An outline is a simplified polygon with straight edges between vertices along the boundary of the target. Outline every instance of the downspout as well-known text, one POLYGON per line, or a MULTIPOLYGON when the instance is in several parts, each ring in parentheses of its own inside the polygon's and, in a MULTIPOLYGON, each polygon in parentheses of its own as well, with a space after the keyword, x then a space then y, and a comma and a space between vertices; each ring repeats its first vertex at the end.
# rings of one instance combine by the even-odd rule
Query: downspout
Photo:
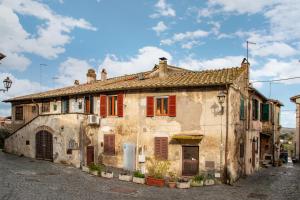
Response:
POLYGON ((229 119, 228 121, 229 115, 229 87, 230 86, 226 85, 226 91, 227 95, 226 102, 226 127, 225 144, 225 168, 224 172, 225 178, 224 176, 225 183, 228 183, 228 141, 229 125, 229 119))

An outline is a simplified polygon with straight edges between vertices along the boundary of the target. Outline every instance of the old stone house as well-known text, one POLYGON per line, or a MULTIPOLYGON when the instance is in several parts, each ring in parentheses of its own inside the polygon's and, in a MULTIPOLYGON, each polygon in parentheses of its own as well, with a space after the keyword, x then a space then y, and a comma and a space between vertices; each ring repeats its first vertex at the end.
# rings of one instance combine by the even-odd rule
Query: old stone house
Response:
POLYGON ((290 100, 296 104, 296 130, 293 143, 294 147, 294 152, 293 159, 300 161, 300 118, 300 95, 297 95, 290 98, 290 100))
MULTIPOLYGON (((5 147, 6 151, 34 158, 67 163, 80 167, 94 162, 114 167, 132 170, 139 169, 144 171, 146 158, 153 157, 169 160, 171 164, 171 169, 179 175, 194 175, 200 172, 213 172, 215 176, 228 181, 234 181, 242 175, 251 173, 258 168, 259 158, 259 148, 255 145, 255 159, 252 153, 253 144, 260 140, 262 123, 252 118, 252 96, 257 95, 261 98, 256 90, 249 87, 249 64, 245 58, 240 67, 236 67, 216 70, 192 71, 168 65, 166 58, 161 58, 158 64, 151 71, 111 78, 107 78, 107 73, 103 68, 100 80, 96 80, 96 72, 91 68, 87 74, 87 83, 79 84, 77 80, 73 86, 6 100, 12 104, 12 122, 20 126, 5 140, 5 147)), ((260 102, 268 102, 266 98, 260 102)))

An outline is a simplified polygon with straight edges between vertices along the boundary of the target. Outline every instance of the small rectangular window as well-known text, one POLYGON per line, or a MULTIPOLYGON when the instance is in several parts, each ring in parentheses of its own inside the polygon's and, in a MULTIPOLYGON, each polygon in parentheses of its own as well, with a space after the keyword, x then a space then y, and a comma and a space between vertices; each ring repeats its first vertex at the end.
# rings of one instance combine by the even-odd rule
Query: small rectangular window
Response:
POLYGON ((15 120, 23 120, 23 106, 16 106, 15 111, 15 120))
POLYGON ((78 109, 81 110, 82 108, 82 101, 79 101, 78 104, 78 109))
POLYGON ((34 113, 34 115, 37 111, 37 106, 32 106, 32 113, 34 113))
POLYGON ((53 110, 56 111, 57 111, 57 104, 53 104, 53 110))
POLYGON ((254 120, 258 120, 259 114, 259 103, 257 99, 253 99, 252 102, 252 119, 254 120))
POLYGON ((168 114, 168 97, 157 97, 156 100, 156 115, 159 116, 167 116, 168 114))
POLYGON ((240 143, 240 158, 244 158, 244 143, 240 143))
POLYGON ((244 120, 245 118, 245 110, 244 99, 245 98, 241 97, 240 102, 240 120, 244 120))
POLYGON ((42 102, 42 110, 43 114, 45 112, 50 112, 50 102, 42 102))
POLYGON ((30 145, 30 141, 28 140, 26 140, 26 145, 30 145))

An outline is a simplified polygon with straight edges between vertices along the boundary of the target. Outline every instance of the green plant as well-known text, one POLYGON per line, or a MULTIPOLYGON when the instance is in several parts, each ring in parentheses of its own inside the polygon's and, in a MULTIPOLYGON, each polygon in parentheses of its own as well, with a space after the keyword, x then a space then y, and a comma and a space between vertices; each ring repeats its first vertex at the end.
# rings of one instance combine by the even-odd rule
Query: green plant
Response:
POLYGON ((199 183, 203 181, 204 179, 204 175, 200 174, 195 176, 194 175, 193 180, 194 182, 198 182, 199 183))
POLYGON ((102 166, 97 165, 95 164, 91 164, 89 167, 90 171, 96 171, 101 172, 102 170, 102 166))
POLYGON ((206 179, 215 179, 214 174, 213 173, 209 173, 206 175, 206 179))
POLYGON ((177 178, 176 173, 172 172, 169 172, 169 182, 176 182, 177 180, 177 178))
POLYGON ((185 177, 181 177, 183 178, 180 178, 176 181, 180 183, 185 183, 189 182, 189 179, 185 177))
POLYGON ((159 179, 163 179, 166 175, 168 171, 170 166, 170 162, 166 160, 161 160, 153 158, 149 158, 148 157, 146 166, 148 171, 148 175, 151 177, 159 179))
POLYGON ((145 176, 142 172, 138 171, 135 171, 133 175, 134 177, 141 178, 145 178, 145 176))

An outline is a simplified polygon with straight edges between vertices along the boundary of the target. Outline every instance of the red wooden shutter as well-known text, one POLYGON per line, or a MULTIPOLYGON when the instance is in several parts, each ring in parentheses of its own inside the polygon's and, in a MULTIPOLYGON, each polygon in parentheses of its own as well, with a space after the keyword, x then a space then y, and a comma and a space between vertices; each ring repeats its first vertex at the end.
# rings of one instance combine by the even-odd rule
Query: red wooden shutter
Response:
POLYGON ((125 96, 121 93, 122 94, 118 94, 117 99, 117 112, 119 113, 117 113, 119 117, 123 117, 123 96, 125 96))
POLYGON ((166 160, 168 159, 168 138, 166 137, 155 137, 154 146, 154 154, 157 159, 161 159, 166 160))
POLYGON ((100 95, 100 116, 102 117, 106 117, 107 115, 107 96, 105 95, 100 95))
POLYGON ((146 116, 149 117, 153 117, 154 115, 154 97, 152 96, 148 96, 146 100, 146 107, 147 105, 146 112, 146 116))
POLYGON ((176 117, 176 96, 174 95, 170 96, 169 97, 169 103, 168 101, 169 107, 168 105, 169 109, 169 116, 172 117, 176 117))
POLYGON ((105 134, 104 137, 104 153, 110 155, 115 155, 115 135, 113 134, 105 134))
POLYGON ((110 153, 111 155, 115 155, 115 135, 110 135, 109 141, 110 145, 110 153))

